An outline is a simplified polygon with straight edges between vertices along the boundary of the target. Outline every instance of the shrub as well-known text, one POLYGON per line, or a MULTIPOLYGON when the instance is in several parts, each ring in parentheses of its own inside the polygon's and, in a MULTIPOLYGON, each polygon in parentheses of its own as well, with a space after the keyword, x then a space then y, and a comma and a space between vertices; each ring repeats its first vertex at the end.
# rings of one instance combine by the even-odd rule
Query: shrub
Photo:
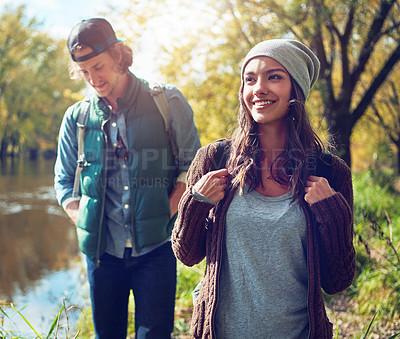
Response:
POLYGON ((376 315, 376 322, 383 322, 388 325, 399 322, 400 308, 400 260, 398 251, 400 231, 400 212, 398 208, 400 199, 400 194, 394 188, 397 177, 390 173, 367 171, 363 173, 354 175, 353 181, 354 189, 354 210, 356 259, 357 271, 355 280, 350 289, 351 294, 358 307, 358 312, 363 315, 376 315))

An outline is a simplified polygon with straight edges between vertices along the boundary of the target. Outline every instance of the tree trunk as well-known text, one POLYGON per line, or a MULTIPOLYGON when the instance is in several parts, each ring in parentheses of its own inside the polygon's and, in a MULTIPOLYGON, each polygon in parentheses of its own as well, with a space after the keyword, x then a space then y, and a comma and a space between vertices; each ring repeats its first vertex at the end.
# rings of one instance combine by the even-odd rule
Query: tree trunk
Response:
POLYGON ((334 111, 327 111, 325 114, 325 118, 327 123, 329 136, 328 137, 329 144, 334 147, 334 153, 345 161, 350 168, 351 166, 351 161, 350 140, 352 127, 351 126, 351 120, 349 111, 348 113, 334 111))

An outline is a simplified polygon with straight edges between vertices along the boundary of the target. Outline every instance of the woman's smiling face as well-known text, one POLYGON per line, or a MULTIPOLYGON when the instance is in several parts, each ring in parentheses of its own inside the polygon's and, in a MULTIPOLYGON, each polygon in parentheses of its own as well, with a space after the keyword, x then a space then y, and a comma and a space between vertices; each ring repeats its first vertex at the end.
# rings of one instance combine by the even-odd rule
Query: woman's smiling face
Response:
POLYGON ((268 57, 260 56, 250 60, 246 66, 243 73, 243 95, 244 101, 254 121, 260 124, 275 125, 282 127, 282 124, 286 125, 286 116, 289 109, 289 102, 291 98, 292 87, 290 75, 282 65, 273 59, 268 57))

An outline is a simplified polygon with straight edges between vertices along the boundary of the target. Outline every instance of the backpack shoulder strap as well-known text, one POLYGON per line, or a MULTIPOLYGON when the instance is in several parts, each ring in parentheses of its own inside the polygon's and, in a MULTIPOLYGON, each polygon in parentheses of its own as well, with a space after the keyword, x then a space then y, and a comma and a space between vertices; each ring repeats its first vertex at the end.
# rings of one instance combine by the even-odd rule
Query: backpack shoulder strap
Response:
POLYGON ((175 162, 178 166, 179 162, 178 160, 179 152, 175 135, 172 128, 172 120, 169 109, 168 100, 165 93, 165 88, 160 84, 156 83, 150 86, 151 91, 150 93, 154 100, 156 105, 162 116, 164 121, 166 131, 169 141, 173 155, 175 159, 175 162))
POLYGON ((332 155, 328 153, 324 153, 321 158, 320 157, 317 161, 316 175, 327 179, 329 183, 331 183, 332 175, 332 155))
POLYGON ((217 148, 213 158, 211 162, 210 169, 210 171, 218 170, 224 168, 228 159, 230 146, 230 142, 226 139, 219 139, 218 142, 217 148))
POLYGON ((77 165, 75 173, 74 183, 72 197, 79 197, 79 189, 80 179, 81 173, 86 161, 84 151, 84 135, 88 117, 90 109, 90 99, 86 97, 81 104, 80 109, 77 120, 77 132, 78 150, 77 165))

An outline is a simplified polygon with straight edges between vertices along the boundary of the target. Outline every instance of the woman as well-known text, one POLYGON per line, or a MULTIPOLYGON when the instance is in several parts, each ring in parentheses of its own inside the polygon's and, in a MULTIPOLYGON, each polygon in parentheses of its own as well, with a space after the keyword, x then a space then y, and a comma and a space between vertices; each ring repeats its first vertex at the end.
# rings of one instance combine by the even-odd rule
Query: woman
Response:
POLYGON ((191 165, 187 178, 187 189, 180 202, 178 216, 172 236, 174 253, 188 267, 199 263, 206 257, 206 271, 193 313, 191 333, 195 338, 332 338, 332 325, 327 318, 322 297, 321 287, 329 294, 340 292, 352 283, 355 267, 355 254, 352 241, 353 229, 353 204, 351 174, 346 164, 339 157, 326 155, 322 143, 310 126, 305 109, 305 101, 318 76, 320 64, 313 52, 299 41, 285 39, 275 39, 262 42, 251 49, 244 60, 241 75, 239 125, 231 140, 225 141, 228 157, 225 168, 210 171, 210 165, 218 161, 216 153, 222 142, 214 142, 200 149, 191 165))

